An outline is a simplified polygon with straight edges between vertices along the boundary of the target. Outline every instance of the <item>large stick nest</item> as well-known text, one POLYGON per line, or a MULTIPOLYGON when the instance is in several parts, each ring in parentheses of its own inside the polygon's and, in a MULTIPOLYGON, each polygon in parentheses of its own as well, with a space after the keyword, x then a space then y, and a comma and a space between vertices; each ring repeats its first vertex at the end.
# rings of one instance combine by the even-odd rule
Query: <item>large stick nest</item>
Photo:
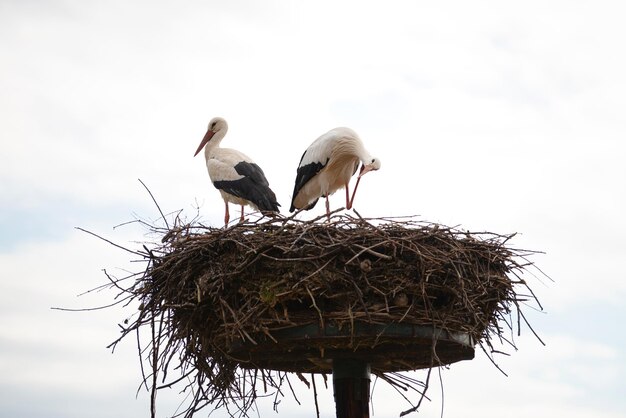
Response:
POLYGON ((150 360, 153 370, 153 391, 157 389, 156 374, 178 368, 195 389, 188 416, 206 404, 218 406, 234 401, 242 413, 252 405, 259 389, 257 382, 278 390, 291 371, 309 384, 303 373, 330 373, 333 359, 358 358, 371 364, 372 373, 394 385, 401 371, 438 366, 473 357, 476 343, 487 353, 493 352, 492 340, 511 342, 516 314, 519 331, 520 303, 534 296, 520 275, 531 263, 526 258, 531 252, 512 248, 507 244, 512 235, 470 232, 406 218, 370 219, 334 214, 328 222, 280 218, 241 223, 228 228, 215 228, 179 222, 171 228, 152 228, 161 235, 161 243, 143 253, 150 263, 141 277, 122 293, 141 303, 138 319, 123 328, 122 337, 139 328, 151 328, 150 360))

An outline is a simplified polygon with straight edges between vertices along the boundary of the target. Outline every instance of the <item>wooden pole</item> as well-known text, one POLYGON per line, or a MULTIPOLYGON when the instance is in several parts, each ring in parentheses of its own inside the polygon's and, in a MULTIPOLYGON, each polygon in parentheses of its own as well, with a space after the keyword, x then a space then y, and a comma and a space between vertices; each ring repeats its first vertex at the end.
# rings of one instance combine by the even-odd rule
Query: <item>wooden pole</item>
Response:
POLYGON ((333 359, 333 386, 337 418, 369 418, 370 371, 370 365, 363 361, 351 359, 333 359))

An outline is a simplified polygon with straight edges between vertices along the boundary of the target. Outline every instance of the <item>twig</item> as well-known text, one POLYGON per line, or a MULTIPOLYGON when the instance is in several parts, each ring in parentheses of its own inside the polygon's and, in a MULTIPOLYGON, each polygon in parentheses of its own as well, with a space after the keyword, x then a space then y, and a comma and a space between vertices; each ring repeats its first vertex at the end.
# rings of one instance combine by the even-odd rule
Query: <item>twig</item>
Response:
POLYGON ((76 229, 91 235, 102 240, 115 247, 123 250, 130 253, 139 256, 144 257, 147 255, 146 254, 128 249, 109 240, 104 238, 103 237, 99 235, 84 229, 80 227, 75 227, 75 230, 76 229))
POLYGON ((161 217, 165 223, 168 230, 170 229, 169 224, 159 205, 154 197, 152 193, 149 189, 141 179, 137 179, 143 186, 149 194, 152 200, 156 206, 161 216, 161 217))
POLYGON ((314 398, 314 402, 316 410, 316 414, 317 418, 320 418, 320 412, 318 402, 318 398, 316 386, 315 381, 315 376, 312 372, 311 374, 311 378, 313 390, 314 398))

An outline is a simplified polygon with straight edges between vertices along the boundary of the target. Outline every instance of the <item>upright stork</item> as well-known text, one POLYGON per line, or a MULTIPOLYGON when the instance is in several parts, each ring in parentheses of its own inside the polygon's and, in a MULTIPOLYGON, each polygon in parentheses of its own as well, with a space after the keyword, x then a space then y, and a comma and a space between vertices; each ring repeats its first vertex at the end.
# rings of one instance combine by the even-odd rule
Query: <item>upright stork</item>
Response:
POLYGON ((220 143, 226 134, 228 129, 227 121, 220 117, 215 117, 210 122, 206 133, 194 155, 194 157, 204 148, 207 168, 212 183, 219 191, 225 203, 225 212, 224 221, 226 226, 230 220, 229 203, 241 205, 241 213, 240 222, 244 221, 244 205, 248 205, 264 213, 273 212, 279 212, 279 204, 276 199, 275 193, 271 190, 263 171, 250 157, 239 151, 227 148, 220 148, 220 143))
POLYGON ((313 208, 320 197, 326 197, 326 208, 327 216, 330 217, 330 212, 328 196, 341 188, 345 188, 346 194, 346 208, 351 209, 358 185, 362 176, 370 171, 377 170, 382 166, 380 160, 371 156, 356 133, 348 128, 340 127, 331 130, 321 136, 312 143, 303 154, 298 167, 290 210, 303 209, 309 210, 313 208), (359 168, 359 163, 362 164, 351 198, 349 191, 349 181, 359 168))

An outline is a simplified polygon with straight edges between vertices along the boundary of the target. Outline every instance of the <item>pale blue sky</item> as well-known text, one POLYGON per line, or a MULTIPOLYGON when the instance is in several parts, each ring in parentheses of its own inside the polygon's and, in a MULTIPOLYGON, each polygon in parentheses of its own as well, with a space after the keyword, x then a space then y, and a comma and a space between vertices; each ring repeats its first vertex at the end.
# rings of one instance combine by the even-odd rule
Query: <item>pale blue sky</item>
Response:
MULTIPOLYGON (((104 292, 75 296, 104 282, 103 269, 119 274, 139 267, 125 254, 74 229, 77 225, 132 247, 146 238, 140 228, 112 228, 135 217, 155 219, 159 216, 137 178, 146 182, 165 211, 183 210, 192 218, 197 204, 204 223, 221 226, 224 203, 210 184, 202 158, 192 156, 212 116, 225 116, 231 128, 222 145, 243 150, 263 167, 284 211, 289 206, 297 162, 310 141, 335 126, 348 126, 358 132, 371 152, 383 161, 382 169, 363 178, 354 206, 363 216, 420 215, 424 220, 501 233, 519 232, 513 245, 546 252, 533 260, 556 281, 529 279, 547 312, 529 314, 547 346, 541 346, 527 329, 518 340, 520 350, 500 361, 510 376, 504 377, 478 352, 477 359, 444 369, 445 417, 626 417, 622 383, 626 370, 626 344, 620 319, 625 317, 626 278, 622 266, 626 245, 626 164, 626 100, 625 5, 617 1, 444 2, 440 3, 345 1, 286 2, 48 1, 0 1, 0 111, 2 128, 0 166, 0 408, 8 417, 149 417, 147 393, 134 397, 141 378, 134 341, 126 341, 114 355, 105 348, 117 335, 117 323, 133 312, 116 309, 76 314, 49 310, 51 306, 82 307, 109 303, 114 293, 104 292)), ((395 417, 406 407, 401 397, 379 383, 374 394, 374 417, 395 417)), ((301 391, 302 408, 286 400, 280 411, 283 416, 312 416, 312 395, 301 391)), ((160 395, 159 416, 171 416, 182 398, 174 391, 160 395)), ((420 415, 439 416, 441 402, 435 385, 420 415)), ((335 416, 331 392, 325 391, 321 400, 323 418, 335 416)), ((272 416, 271 404, 260 404, 261 416, 272 416)), ((331 198, 331 205, 341 206, 340 194, 331 198)))

